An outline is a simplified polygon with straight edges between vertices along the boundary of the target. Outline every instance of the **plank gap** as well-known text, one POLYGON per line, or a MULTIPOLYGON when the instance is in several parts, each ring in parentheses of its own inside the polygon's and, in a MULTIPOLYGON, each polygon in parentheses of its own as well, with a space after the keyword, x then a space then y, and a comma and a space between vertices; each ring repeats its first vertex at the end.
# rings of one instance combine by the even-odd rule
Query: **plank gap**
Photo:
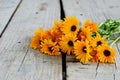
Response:
POLYGON ((95 77, 99 74, 98 73, 97 71, 99 66, 99 63, 98 63, 96 68, 96 72, 95 77))
POLYGON ((66 80, 66 75, 67 71, 65 70, 67 70, 66 67, 66 54, 62 52, 61 51, 62 55, 62 79, 65 80, 66 80))
POLYGON ((20 4, 21 4, 23 0, 20 0, 20 1, 13 13, 5 26, 0 35, 0 39, 1 38, 6 29, 11 21, 16 12, 20 6, 20 4))
POLYGON ((19 68, 18 67, 18 72, 19 72, 24 61, 27 54, 29 50, 29 46, 24 56, 19 68))
POLYGON ((64 8, 62 7, 64 7, 63 4, 62 0, 60 0, 60 9, 61 15, 61 19, 64 20, 65 16, 64 8))
MULTIPOLYGON (((62 79, 65 80, 66 80, 66 74, 67 73, 66 69, 67 71, 66 66, 66 54, 61 51, 62 55, 62 79)), ((63 4, 62 0, 60 0, 60 17, 63 21, 65 17, 65 15, 63 5, 63 4)))

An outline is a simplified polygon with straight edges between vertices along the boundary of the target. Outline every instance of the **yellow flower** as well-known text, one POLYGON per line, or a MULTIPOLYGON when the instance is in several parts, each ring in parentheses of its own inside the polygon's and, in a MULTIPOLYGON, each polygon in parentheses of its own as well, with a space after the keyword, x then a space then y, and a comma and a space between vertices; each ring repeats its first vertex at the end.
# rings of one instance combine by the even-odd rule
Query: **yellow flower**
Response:
POLYGON ((113 48, 112 48, 106 44, 102 44, 104 45, 97 47, 98 54, 97 55, 100 62, 110 63, 114 63, 114 59, 116 55, 116 54, 113 48))
POLYGON ((38 37, 42 37, 43 30, 41 26, 39 29, 34 31, 35 35, 40 36, 38 37))
POLYGON ((71 34, 67 34, 63 36, 62 37, 60 43, 59 41, 60 47, 64 53, 67 53, 67 55, 71 55, 69 54, 73 53, 73 49, 75 40, 77 39, 75 35, 71 34))
POLYGON ((59 30, 60 32, 62 27, 63 29, 63 21, 61 19, 59 23, 58 20, 55 20, 54 25, 52 27, 53 32, 54 31, 59 30))
POLYGON ((91 30, 91 32, 96 32, 98 29, 98 24, 90 21, 88 18, 83 24, 84 27, 89 27, 91 30))
POLYGON ((40 36, 33 36, 31 42, 30 46, 31 48, 40 50, 41 49, 41 45, 42 39, 41 40, 40 36))
POLYGON ((42 35, 42 39, 52 39, 52 33, 50 29, 48 29, 44 31, 42 35))
POLYGON ((52 31, 52 41, 55 42, 59 42, 61 37, 62 37, 62 33, 58 30, 54 30, 56 31, 52 31))
POLYGON ((61 37, 62 37, 63 33, 62 33, 61 29, 63 26, 63 21, 61 19, 59 23, 57 19, 54 23, 54 25, 52 27, 52 41, 55 42, 59 42, 61 37))
POLYGON ((72 34, 77 34, 77 33, 79 29, 79 22, 77 18, 72 16, 70 17, 65 18, 63 24, 63 28, 61 28, 61 31, 65 34, 71 33, 72 34))
POLYGON ((88 61, 92 58, 90 54, 89 54, 91 50, 90 49, 89 43, 86 39, 86 41, 77 41, 75 44, 74 49, 74 53, 76 57, 76 58, 80 60, 80 62, 85 63, 85 64, 89 62, 88 61))
POLYGON ((102 38, 99 33, 96 33, 96 36, 90 40, 90 44, 93 48, 96 47, 97 47, 103 44, 107 44, 107 42, 104 37, 102 38))
POLYGON ((42 46, 41 51, 42 52, 49 55, 60 55, 59 48, 59 47, 54 41, 53 43, 51 39, 46 40, 46 38, 41 44, 41 48, 42 46))
POLYGON ((82 29, 81 27, 77 35, 77 36, 80 41, 83 40, 84 42, 87 38, 87 40, 91 39, 91 33, 90 28, 87 28, 83 27, 82 29))
POLYGON ((89 60, 92 62, 97 62, 97 64, 99 60, 98 59, 97 52, 96 48, 92 48, 91 53, 90 51, 90 55, 93 57, 89 60))

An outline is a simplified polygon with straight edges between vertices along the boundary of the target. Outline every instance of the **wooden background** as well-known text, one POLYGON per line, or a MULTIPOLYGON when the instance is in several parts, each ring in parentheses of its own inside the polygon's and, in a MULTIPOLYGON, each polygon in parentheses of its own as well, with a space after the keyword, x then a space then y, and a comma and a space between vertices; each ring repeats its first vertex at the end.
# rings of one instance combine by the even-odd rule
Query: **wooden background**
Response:
POLYGON ((85 21, 86 18, 90 18, 91 20, 99 23, 104 21, 109 18, 113 18, 115 19, 120 18, 120 0, 0 0, 0 80, 66 80, 64 79, 71 80, 120 80, 120 43, 115 44, 114 47, 117 53, 116 62, 115 64, 91 63, 84 65, 77 61, 76 61, 71 57, 66 57, 66 66, 67 67, 62 67, 62 56, 57 57, 44 55, 36 51, 31 49, 29 46, 31 38, 34 34, 33 32, 41 26, 45 29, 49 27, 53 24, 56 19, 60 20, 62 15, 63 15, 63 12, 61 12, 61 8, 63 7, 66 18, 68 16, 76 16, 81 22, 85 21), (66 76, 64 75, 62 69, 66 68, 66 76), (63 6, 61 6, 60 1, 62 1, 63 6))

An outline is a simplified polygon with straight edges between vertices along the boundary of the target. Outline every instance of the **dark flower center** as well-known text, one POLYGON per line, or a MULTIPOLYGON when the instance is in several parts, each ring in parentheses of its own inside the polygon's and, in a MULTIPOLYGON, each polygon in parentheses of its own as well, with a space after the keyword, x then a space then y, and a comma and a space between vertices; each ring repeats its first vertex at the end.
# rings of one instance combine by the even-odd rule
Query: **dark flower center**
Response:
POLYGON ((74 46, 73 42, 70 40, 68 43, 69 46, 74 46))
POLYGON ((52 52, 53 50, 52 46, 47 48, 50 50, 48 51, 52 52))
POLYGON ((85 54, 86 52, 87 54, 86 47, 85 45, 82 49, 82 50, 85 54))
POLYGON ((110 51, 109 50, 105 50, 104 53, 105 56, 110 56, 110 51))
POLYGON ((41 44, 41 40, 39 40, 39 44, 41 44))
POLYGON ((71 31, 76 31, 76 26, 74 24, 71 28, 71 31))
POLYGON ((99 41, 97 42, 97 46, 101 45, 102 43, 103 42, 99 41))

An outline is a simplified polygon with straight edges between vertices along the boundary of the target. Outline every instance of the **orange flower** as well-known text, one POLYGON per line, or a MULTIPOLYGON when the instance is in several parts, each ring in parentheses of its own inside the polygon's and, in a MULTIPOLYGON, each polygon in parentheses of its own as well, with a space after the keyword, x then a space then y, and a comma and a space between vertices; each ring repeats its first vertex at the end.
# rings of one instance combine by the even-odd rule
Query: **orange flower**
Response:
POLYGON ((93 57, 89 60, 92 62, 97 62, 97 64, 99 60, 98 59, 97 52, 96 48, 93 48, 90 53, 90 55, 93 57))
POLYGON ((42 39, 52 39, 52 34, 50 29, 48 29, 44 31, 42 35, 42 39))
POLYGON ((96 32, 98 29, 98 24, 90 21, 88 18, 83 24, 84 27, 89 27, 91 30, 91 32, 96 32))
POLYGON ((54 41, 53 43, 51 39, 46 40, 46 38, 41 44, 41 48, 42 46, 41 51, 42 52, 49 55, 55 55, 53 56, 57 55, 60 55, 59 48, 59 47, 54 41))
POLYGON ((109 46, 105 44, 103 44, 103 45, 98 47, 97 49, 98 53, 97 55, 99 60, 100 60, 100 62, 110 63, 114 63, 114 61, 116 54, 114 50, 114 49, 109 46))
POLYGON ((52 31, 52 40, 53 42, 57 42, 58 43, 59 42, 61 37, 62 37, 62 33, 58 30, 54 30, 56 31, 52 31))
POLYGON ((90 47, 88 41, 87 40, 85 41, 77 41, 75 44, 74 49, 74 53, 76 57, 76 58, 80 60, 80 62, 85 63, 85 64, 89 62, 88 61, 92 58, 90 54, 90 50, 91 52, 90 47))
POLYGON ((77 18, 72 16, 70 17, 65 18, 63 24, 63 28, 61 28, 61 31, 65 34, 70 34, 68 33, 73 34, 77 34, 77 33, 79 29, 79 22, 77 18))
POLYGON ((61 19, 59 23, 58 20, 55 20, 54 25, 52 27, 53 32, 54 31, 59 30, 60 32, 62 27, 63 29, 63 21, 61 19))
POLYGON ((63 34, 61 30, 61 29, 63 26, 63 21, 61 19, 59 23, 57 19, 54 23, 53 27, 52 28, 52 40, 55 42, 59 42, 61 37, 62 37, 62 33, 63 34))
POLYGON ((87 38, 87 40, 91 39, 91 33, 90 28, 80 28, 80 29, 77 36, 80 41, 83 40, 84 42, 87 38))
POLYGON ((38 28, 40 29, 34 31, 35 35, 39 36, 41 39, 43 31, 42 27, 38 28))
POLYGON ((40 36, 33 36, 31 41, 30 46, 31 48, 40 50, 41 49, 41 45, 42 39, 41 40, 40 36))
POLYGON ((94 48, 99 46, 103 44, 107 44, 107 42, 104 37, 101 37, 99 33, 96 33, 96 35, 93 39, 92 37, 89 41, 90 41, 91 48, 92 46, 94 48))
POLYGON ((69 54, 73 53, 73 49, 75 40, 77 39, 76 36, 76 35, 71 34, 67 34, 63 36, 62 37, 60 43, 59 41, 60 47, 64 53, 67 53, 67 55, 71 55, 69 54))

